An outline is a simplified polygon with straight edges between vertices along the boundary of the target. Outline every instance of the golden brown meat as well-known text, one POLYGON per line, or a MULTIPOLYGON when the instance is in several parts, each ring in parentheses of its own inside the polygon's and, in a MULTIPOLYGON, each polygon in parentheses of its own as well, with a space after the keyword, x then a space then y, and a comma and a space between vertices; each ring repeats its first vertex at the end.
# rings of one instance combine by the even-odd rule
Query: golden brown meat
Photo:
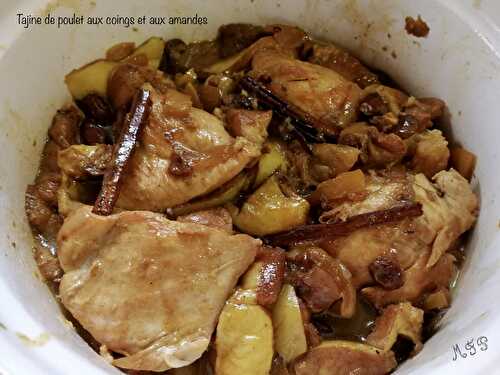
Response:
POLYGON ((415 347, 413 351, 414 355, 422 349, 421 335, 424 316, 423 310, 413 307, 409 302, 404 302, 396 305, 390 305, 384 309, 381 316, 377 318, 373 332, 367 338, 367 343, 384 351, 390 351, 397 340, 399 335, 409 339, 414 343, 415 347))
POLYGON ((355 57, 346 51, 330 43, 308 42, 305 47, 304 51, 308 58, 307 60, 311 63, 320 65, 333 70, 341 75, 346 79, 357 83, 360 87, 364 88, 372 84, 378 83, 378 77, 367 68, 355 57))
POLYGON ((126 355, 112 362, 119 367, 139 370, 160 371, 187 365, 198 359, 207 348, 219 314, 238 279, 253 261, 261 242, 246 235, 230 235, 226 231, 204 225, 171 221, 159 214, 142 211, 129 211, 105 217, 92 214, 90 206, 84 206, 67 218, 58 236, 59 259, 65 273, 60 285, 60 293, 63 304, 92 336, 110 350, 126 355))
POLYGON ((448 288, 452 278, 456 272, 455 259, 451 254, 444 254, 434 266, 430 268, 426 266, 429 256, 429 252, 423 252, 412 266, 404 272, 404 283, 402 287, 398 289, 388 291, 380 287, 369 287, 362 289, 362 294, 375 306, 379 309, 381 309, 389 304, 408 301, 414 303, 420 299, 424 293, 432 291, 441 288, 448 288))
POLYGON ((348 268, 352 275, 352 283, 356 289, 362 286, 373 282, 373 278, 370 270, 370 266, 378 257, 385 256, 390 257, 403 271, 411 266, 416 260, 419 254, 426 245, 415 234, 414 226, 409 218, 399 223, 360 229, 350 235, 322 245, 331 255, 337 258, 348 268))
POLYGON ((357 201, 347 201, 338 205, 321 215, 320 221, 325 223, 332 222, 339 220, 345 220, 352 216, 391 208, 399 204, 412 201, 414 196, 411 186, 412 177, 402 172, 386 172, 378 173, 374 171, 370 171, 365 176, 365 192, 366 196, 362 199, 357 201))
POLYGON ((220 207, 218 208, 210 209, 201 211, 197 211, 189 214, 177 217, 177 222, 200 224, 222 229, 231 234, 233 230, 232 229, 232 219, 229 211, 224 208, 220 207))
POLYGON ((259 145, 263 144, 267 138, 267 128, 271 120, 272 115, 272 111, 255 111, 236 109, 231 109, 227 111, 226 116, 227 127, 231 135, 244 137, 249 140, 259 145))
POLYGON ((450 171, 441 171, 433 177, 434 185, 422 174, 416 175, 414 185, 416 200, 423 204, 424 215, 416 220, 417 228, 423 241, 432 246, 432 252, 427 264, 428 268, 434 266, 441 257, 464 232, 471 228, 477 218, 478 199, 472 191, 468 181, 452 168, 450 171))
POLYGON ((357 123, 348 127, 341 132, 339 138, 339 143, 358 148, 361 152, 360 159, 365 166, 370 167, 376 167, 380 168, 389 167, 401 161, 407 152, 407 148, 405 142, 398 136, 394 134, 387 134, 379 132, 376 127, 363 123, 357 123))
POLYGON ((396 224, 360 229, 350 235, 323 245, 328 252, 338 258, 353 274, 353 282, 356 288, 373 281, 369 267, 379 256, 389 256, 405 271, 422 257, 432 251, 432 255, 426 257, 427 267, 433 267, 460 235, 472 226, 475 220, 477 208, 477 199, 466 180, 453 170, 441 172, 435 176, 436 183, 434 186, 422 173, 415 176, 393 173, 385 176, 372 174, 367 185, 368 195, 364 200, 357 202, 346 202, 323 214, 321 218, 325 221, 343 220, 357 214, 379 210, 410 201, 416 201, 422 204, 423 215, 414 219, 408 219, 396 224))
POLYGON ((76 179, 91 176, 96 176, 104 174, 106 168, 112 157, 112 146, 108 145, 101 144, 92 146, 82 145, 74 145, 65 149, 60 151, 58 155, 58 164, 62 172, 71 177, 76 179))
POLYGON ((189 97, 174 90, 167 90, 165 94, 160 94, 150 86, 152 107, 148 122, 142 132, 134 154, 130 160, 118 201, 116 206, 127 209, 141 209, 153 211, 163 211, 168 208, 187 202, 193 198, 210 192, 234 177, 251 161, 260 154, 259 147, 242 137, 232 138, 225 130, 222 122, 216 117, 204 111, 192 107, 189 97))
POLYGON ((109 78, 107 88, 107 95, 111 103, 116 110, 123 110, 127 111, 130 104, 137 90, 146 82, 150 82, 155 89, 162 93, 166 92, 169 89, 174 89, 175 85, 168 76, 159 71, 156 71, 148 67, 134 65, 132 64, 120 64, 112 73, 109 78))
POLYGON ((316 347, 311 349, 303 356, 298 358, 293 367, 296 375, 311 375, 315 374, 336 375, 383 375, 388 373, 396 367, 397 363, 392 352, 381 352, 380 350, 369 345, 353 342, 337 340, 333 341, 326 341, 316 347))
POLYGON ((294 59, 276 51, 269 50, 258 52, 252 60, 252 76, 270 80, 268 86, 271 91, 281 99, 294 105, 312 117, 322 122, 327 127, 321 131, 330 131, 337 126, 344 127, 355 120, 361 89, 355 84, 347 80, 339 74, 327 68, 294 59))

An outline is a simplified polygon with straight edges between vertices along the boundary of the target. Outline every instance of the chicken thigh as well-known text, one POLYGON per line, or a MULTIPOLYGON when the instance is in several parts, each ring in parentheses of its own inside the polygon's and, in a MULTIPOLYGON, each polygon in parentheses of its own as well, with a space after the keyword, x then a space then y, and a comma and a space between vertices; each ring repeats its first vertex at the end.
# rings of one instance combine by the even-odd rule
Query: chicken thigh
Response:
POLYGON ((108 349, 125 356, 114 360, 113 364, 119 367, 139 370, 160 371, 188 365, 200 357, 207 348, 221 310, 239 278, 253 261, 261 242, 245 234, 231 235, 226 230, 199 224, 170 221, 160 214, 142 211, 127 211, 109 216, 99 216, 91 213, 91 207, 84 206, 73 213, 67 218, 58 235, 58 254, 64 273, 60 286, 60 295, 63 304, 92 336, 108 349))
POLYGON ((151 93, 152 106, 148 121, 140 136, 135 152, 129 163, 118 200, 117 207, 126 209, 145 210, 160 212, 172 207, 186 202, 193 198, 210 192, 236 176, 246 165, 260 154, 260 147, 243 137, 232 138, 226 131, 221 120, 209 113, 193 107, 189 97, 169 88, 163 95, 154 90, 149 84, 147 88, 151 93))

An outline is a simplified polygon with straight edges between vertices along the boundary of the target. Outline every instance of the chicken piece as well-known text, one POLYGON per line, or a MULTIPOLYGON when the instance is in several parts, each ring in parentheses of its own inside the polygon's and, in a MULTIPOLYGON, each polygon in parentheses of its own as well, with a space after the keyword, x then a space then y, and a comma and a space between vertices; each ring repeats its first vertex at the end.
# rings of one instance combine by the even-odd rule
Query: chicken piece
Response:
MULTIPOLYGON (((269 50, 277 51, 292 58, 298 56, 298 51, 302 46, 308 37, 300 28, 292 26, 279 25, 269 25, 264 29, 265 33, 270 35, 261 37, 252 44, 238 53, 216 62, 203 68, 203 72, 211 74, 217 74, 225 72, 237 72, 245 69, 257 52, 269 50)), ((204 61, 208 60, 203 55, 204 61)))
POLYGON ((409 302, 404 302, 396 305, 390 305, 383 310, 382 314, 375 322, 375 328, 372 333, 368 336, 366 342, 375 347, 379 348, 385 352, 390 351, 393 346, 396 342, 399 336, 403 336, 411 340, 415 346, 413 354, 417 353, 421 350, 423 345, 421 340, 422 328, 424 316, 423 310, 413 307, 409 302))
POLYGON ((319 267, 313 267, 305 273, 296 276, 294 283, 297 288, 300 295, 312 312, 320 312, 329 308, 340 297, 338 288, 333 277, 326 271, 319 267))
POLYGON ((369 171, 365 178, 365 182, 366 197, 358 201, 348 201, 341 204, 337 205, 332 209, 322 214, 319 221, 325 223, 341 220, 343 221, 352 216, 391 208, 404 203, 414 200, 414 193, 411 186, 411 176, 405 173, 396 171, 378 173, 375 171, 369 171))
POLYGON ((110 350, 125 355, 112 363, 118 367, 137 370, 160 371, 188 365, 198 359, 207 348, 219 315, 238 279, 253 261, 261 242, 246 235, 230 235, 226 231, 204 225, 171 221, 159 214, 142 211, 128 211, 108 216, 99 216, 91 213, 91 207, 85 206, 68 217, 58 235, 59 260, 65 273, 60 284, 60 295, 63 304, 95 339, 110 350))
POLYGON ((416 175, 414 185, 416 200, 422 204, 424 214, 416 220, 417 228, 422 239, 428 244, 432 246, 432 253, 428 260, 427 267, 433 267, 441 257, 464 232, 471 228, 477 218, 478 199, 472 191, 468 181, 457 172, 452 169, 448 171, 442 171, 434 176, 434 185, 422 174, 416 175))
POLYGON ((261 146, 267 138, 267 128, 271 120, 272 115, 272 111, 255 111, 236 109, 229 109, 226 114, 227 127, 230 133, 234 136, 241 136, 261 146))
POLYGON ((58 153, 61 148, 55 141, 49 138, 45 144, 43 149, 39 167, 39 174, 41 175, 47 173, 55 173, 59 174, 60 170, 57 163, 58 153))
POLYGON ((368 268, 378 257, 387 256, 397 263, 402 270, 406 270, 414 264, 418 258, 432 251, 432 255, 426 258, 428 268, 434 266, 442 255, 447 251, 458 237, 472 226, 475 220, 477 208, 477 199, 466 180, 455 171, 451 170, 437 173, 435 186, 422 174, 411 176, 392 173, 388 176, 377 176, 372 174, 367 185, 368 195, 364 200, 352 203, 346 202, 321 216, 321 220, 325 222, 345 219, 361 213, 379 210, 414 200, 423 206, 423 215, 414 219, 407 219, 395 224, 360 229, 350 235, 322 245, 328 252, 339 259, 352 273, 355 288, 374 281, 368 268))
POLYGON ((414 170, 423 174, 430 179, 437 173, 447 168, 450 155, 450 151, 447 147, 448 143, 442 134, 440 130, 431 130, 424 133, 417 134, 411 138, 411 142, 415 142, 414 149, 409 152, 414 156, 411 163, 414 170))
POLYGON ((362 88, 378 83, 378 77, 361 63, 358 59, 346 51, 330 43, 329 44, 325 44, 314 42, 307 42, 304 51, 307 56, 308 56, 307 61, 314 64, 320 65, 333 70, 348 80, 356 83, 362 88))
POLYGON ((404 139, 411 137, 412 135, 420 133, 433 126, 433 120, 437 119, 443 115, 445 104, 442 100, 435 98, 422 98, 416 99, 411 97, 400 110, 398 124, 391 130, 397 135, 404 139))
POLYGON ((390 373, 397 365, 393 352, 389 352, 383 353, 378 349, 366 344, 339 340, 327 341, 311 349, 303 356, 298 358, 293 367, 296 375, 330 374, 335 375, 381 375, 390 373))
POLYGON ((417 302, 424 293, 443 287, 448 287, 451 280, 456 271, 455 263, 455 258, 450 254, 443 255, 434 266, 430 268, 426 266, 429 258, 429 253, 425 252, 420 255, 418 260, 408 269, 404 273, 404 283, 402 287, 398 289, 388 291, 380 287, 369 287, 362 289, 362 293, 376 308, 381 309, 389 304, 403 302, 407 301, 412 303, 417 302))
POLYGON ((224 230, 228 233, 232 235, 232 218, 228 210, 224 208, 221 207, 217 208, 194 212, 193 213, 177 217, 177 222, 201 224, 224 230))
POLYGON ((112 155, 112 146, 108 145, 100 144, 95 146, 79 145, 74 145, 60 151, 58 155, 58 164, 62 172, 73 178, 82 178, 90 176, 94 176, 103 175, 109 162, 111 161, 112 155))
POLYGON ((294 59, 276 51, 269 50, 259 52, 253 57, 251 75, 269 80, 268 88, 283 101, 290 103, 324 124, 326 128, 318 130, 330 132, 337 127, 344 127, 355 120, 361 89, 354 83, 347 80, 339 74, 327 68, 294 59))
POLYGON ((422 242, 415 233, 415 227, 411 220, 407 219, 399 223, 360 229, 350 235, 331 242, 320 245, 333 256, 340 260, 349 270, 352 275, 352 283, 356 289, 364 285, 374 282, 372 275, 370 271, 370 266, 377 258, 385 256, 391 258, 403 271, 413 265, 417 259, 420 252, 426 249, 425 243, 422 242))
POLYGON ((391 112, 396 120, 395 125, 397 124, 397 118, 403 109, 409 98, 405 93, 397 89, 379 84, 373 84, 364 89, 360 106, 360 111, 367 116, 380 115, 384 115, 391 112))
POLYGON ((273 38, 283 51, 288 51, 296 55, 298 49, 302 47, 305 41, 309 39, 309 37, 303 30, 298 27, 284 24, 274 24, 268 25, 265 29, 273 32, 273 38))
MULTIPOLYGON (((415 230, 415 224, 410 218, 397 223, 359 229, 350 235, 323 244, 322 247, 339 260, 351 271, 355 288, 374 282, 369 268, 378 257, 388 257, 403 270, 409 268, 417 259, 419 253, 426 248, 426 243, 421 240, 415 230)), ((328 223, 329 222, 342 221, 356 215, 387 209, 414 201, 414 193, 412 187, 412 176, 405 173, 396 171, 380 173, 370 172, 366 177, 366 187, 367 195, 365 199, 354 202, 345 202, 321 215, 320 221, 328 223)))
POLYGON ((216 117, 204 111, 192 107, 189 97, 174 90, 167 90, 165 94, 160 94, 151 87, 147 87, 151 92, 152 107, 148 122, 140 135, 136 149, 129 162, 116 207, 138 210, 163 211, 171 207, 187 202, 193 198, 210 192, 234 177, 251 161, 260 155, 259 147, 243 137, 233 138, 227 133, 221 121, 216 117))
POLYGON ((435 98, 419 98, 409 97, 402 91, 386 86, 376 84, 367 87, 363 90, 362 99, 360 105, 360 111, 365 115, 370 117, 369 122, 377 127, 381 132, 388 133, 392 133, 403 139, 406 139, 427 129, 433 126, 433 120, 442 116, 445 104, 442 100, 435 98))
POLYGON ((107 91, 107 95, 111 103, 116 110, 127 110, 137 90, 146 82, 150 82, 153 87, 160 92, 164 93, 169 89, 174 89, 175 85, 168 76, 159 71, 156 71, 148 67, 141 66, 125 63, 127 64, 120 64, 112 73, 108 80, 107 91))
POLYGON ((339 138, 339 143, 358 148, 361 152, 360 159, 362 163, 369 167, 388 167, 400 162, 407 152, 407 148, 405 142, 398 136, 394 134, 385 134, 378 131, 376 127, 367 125, 366 123, 356 123, 341 131, 339 138))

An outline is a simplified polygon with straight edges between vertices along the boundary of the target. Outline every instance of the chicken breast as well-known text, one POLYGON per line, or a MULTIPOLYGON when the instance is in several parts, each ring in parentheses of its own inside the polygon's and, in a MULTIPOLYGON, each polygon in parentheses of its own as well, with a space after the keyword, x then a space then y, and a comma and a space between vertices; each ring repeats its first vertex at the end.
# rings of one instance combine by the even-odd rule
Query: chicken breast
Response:
POLYGON ((233 232, 232 223, 232 218, 229 211, 226 209, 221 207, 206 210, 198 211, 185 215, 180 216, 176 218, 177 222, 182 222, 200 224, 218 228, 222 229, 230 234, 234 233, 233 232))
POLYGON ((475 220, 478 206, 477 199, 468 182, 455 171, 451 170, 438 173, 434 178, 435 184, 431 183, 423 174, 402 176, 398 174, 389 174, 384 177, 372 175, 368 179, 367 189, 368 195, 363 201, 342 204, 322 215, 322 221, 342 220, 355 215, 389 208, 408 201, 416 201, 422 204, 423 215, 414 219, 406 219, 398 223, 360 229, 349 235, 323 245, 326 250, 336 257, 351 271, 355 288, 374 282, 368 266, 381 256, 396 260, 402 270, 408 269, 425 256, 427 267, 433 267, 458 238, 462 234, 472 226, 475 220))
MULTIPOLYGON (((404 284, 399 288, 392 290, 388 290, 379 286, 372 286, 361 289, 362 295, 374 306, 380 310, 390 304, 404 302, 417 303, 425 293, 431 292, 443 288, 448 288, 451 280, 456 273, 455 260, 454 256, 448 253, 441 257, 437 263, 432 267, 425 267, 429 257, 430 251, 423 251, 415 263, 404 272, 404 284)), ((426 250, 429 250, 427 246, 426 250)))
MULTIPOLYGON (((329 127, 344 126, 350 123, 355 119, 361 90, 355 83, 349 81, 334 71, 321 66, 297 60, 277 51, 269 50, 258 52, 254 57, 252 63, 252 75, 270 79, 269 89, 283 100, 296 106, 314 118, 322 121, 329 127)), ((326 131, 329 129, 320 129, 326 131)))
MULTIPOLYGON (((416 260, 420 251, 426 244, 420 240, 415 230, 415 225, 413 219, 406 219, 396 223, 359 229, 349 235, 323 245, 326 250, 336 257, 351 271, 354 287, 358 288, 373 281, 369 268, 370 264, 381 256, 387 256, 397 262, 402 269, 409 268, 416 260)), ((379 174, 373 172, 366 177, 366 189, 367 195, 365 199, 357 202, 345 202, 324 213, 319 219, 323 222, 345 220, 352 216, 391 208, 415 200, 412 185, 412 176, 401 172, 391 172, 379 174)))
POLYGON ((119 367, 138 370, 159 371, 188 365, 198 359, 207 348, 218 318, 226 300, 240 277, 253 261, 261 242, 245 234, 231 235, 225 230, 200 224, 170 221, 160 214, 142 211, 126 211, 106 217, 92 214, 90 206, 84 206, 73 213, 66 219, 58 235, 58 254, 64 273, 60 286, 60 295, 63 304, 95 339, 110 350, 125 355, 112 363, 119 367))
POLYGON ((413 185, 416 196, 416 200, 422 204, 424 213, 417 221, 417 229, 422 239, 432 247, 432 252, 426 267, 433 267, 443 255, 464 232, 471 228, 477 218, 478 204, 478 199, 471 189, 469 182, 456 171, 452 170, 438 172, 433 178, 434 185, 422 174, 418 174, 413 185))
POLYGON ((195 197, 208 193, 234 177, 251 161, 260 154, 260 147, 243 137, 232 138, 225 130, 222 122, 216 117, 202 110, 192 107, 189 97, 169 88, 163 95, 148 85, 147 89, 151 91, 152 108, 147 124, 140 135, 138 144, 127 168, 117 206, 126 209, 160 211, 186 202, 195 197))

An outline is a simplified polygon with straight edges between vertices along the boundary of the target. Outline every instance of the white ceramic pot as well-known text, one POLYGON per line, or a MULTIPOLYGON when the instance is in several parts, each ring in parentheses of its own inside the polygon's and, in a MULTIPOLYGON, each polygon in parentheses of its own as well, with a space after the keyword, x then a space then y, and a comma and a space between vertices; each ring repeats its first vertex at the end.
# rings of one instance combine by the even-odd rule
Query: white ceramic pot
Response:
POLYGON ((31 252, 32 242, 24 211, 24 191, 35 175, 47 129, 55 110, 70 99, 62 78, 72 69, 102 55, 107 47, 119 41, 142 41, 149 36, 180 37, 189 40, 213 37, 219 25, 227 22, 284 23, 297 24, 318 37, 332 40, 356 52, 370 64, 388 72, 409 91, 419 96, 438 96, 447 102, 451 116, 453 136, 478 156, 477 191, 481 199, 481 213, 468 247, 468 257, 456 289, 453 305, 443 321, 442 328, 425 346, 421 353, 398 369, 397 374, 499 374, 500 344, 500 242, 499 112, 500 76, 500 3, 496 0, 378 0, 296 0, 224 0, 220 1, 152 0, 147 1, 61 0, 48 5, 46 0, 2 0, 0 8, 0 209, 0 374, 18 375, 23 374, 113 374, 119 372, 107 364, 67 325, 53 297, 37 275, 31 252), (208 17, 208 26, 140 26, 136 29, 117 26, 34 26, 28 30, 17 24, 16 13, 70 15, 74 13, 101 16, 153 16, 197 15, 208 17), (426 40, 410 37, 404 31, 404 16, 421 14, 432 29, 426 40), (488 337, 488 350, 484 351, 475 342, 476 354, 454 360, 454 344, 460 345, 463 354, 467 340, 488 337))

